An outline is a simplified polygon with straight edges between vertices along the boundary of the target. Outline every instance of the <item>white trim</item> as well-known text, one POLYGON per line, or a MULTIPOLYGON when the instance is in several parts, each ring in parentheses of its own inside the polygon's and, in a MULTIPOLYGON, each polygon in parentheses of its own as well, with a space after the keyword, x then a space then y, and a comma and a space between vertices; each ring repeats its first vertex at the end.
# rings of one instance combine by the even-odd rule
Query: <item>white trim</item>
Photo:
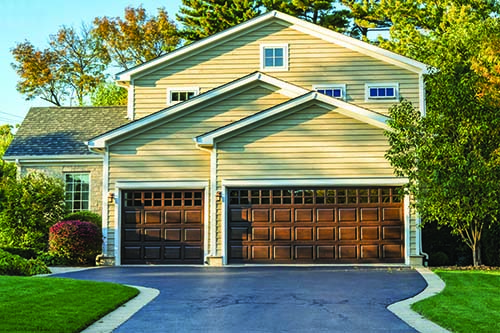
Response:
POLYGON ((193 138, 195 142, 200 145, 209 146, 213 145, 217 138, 231 133, 237 130, 256 123, 260 121, 291 109, 307 102, 315 100, 337 107, 335 111, 346 116, 359 120, 383 129, 387 130, 391 129, 387 123, 389 118, 382 114, 377 113, 323 94, 315 92, 311 92, 297 98, 258 113, 236 121, 230 124, 193 138))
POLYGON ((289 70, 289 48, 288 44, 284 43, 278 44, 269 44, 263 43, 265 44, 260 44, 260 70, 264 72, 280 72, 289 70), (265 49, 283 49, 283 66, 265 66, 265 49))
MULTIPOLYGON (((151 190, 156 189, 160 190, 191 189, 201 189, 205 191, 205 198, 207 197, 209 182, 205 180, 197 180, 182 179, 174 181, 156 181, 142 180, 132 181, 124 180, 115 182, 115 188, 114 192, 115 198, 115 244, 114 248, 116 265, 121 265, 121 239, 120 234, 122 217, 121 216, 121 206, 122 202, 121 193, 124 190, 151 190)), ((206 199, 205 199, 204 224, 204 234, 208 233, 208 216, 206 213, 206 199)), ((206 245, 204 245, 204 259, 207 256, 206 245)))
POLYGON ((323 89, 323 90, 328 89, 340 89, 341 91, 341 96, 339 97, 329 96, 337 99, 345 101, 347 99, 346 92, 346 84, 322 84, 320 85, 314 85, 312 86, 313 90, 317 91, 323 89))
POLYGON ((399 95, 400 97, 399 88, 399 83, 395 82, 388 82, 384 83, 380 82, 375 82, 377 83, 365 83, 365 102, 375 103, 383 103, 388 102, 399 101, 399 95), (393 88, 395 93, 395 97, 371 97, 370 94, 370 89, 373 88, 393 88))
POLYGON ((6 161, 14 161, 18 160, 19 163, 48 162, 48 163, 53 162, 61 163, 62 162, 79 162, 102 161, 103 158, 102 155, 96 154, 90 155, 45 155, 31 156, 27 155, 11 156, 7 156, 2 158, 6 161))
POLYGON ((275 86, 288 91, 290 95, 296 97, 308 92, 308 90, 269 76, 263 73, 257 72, 202 94, 183 103, 176 104, 170 107, 157 112, 111 131, 105 134, 95 137, 87 142, 89 148, 94 149, 105 147, 108 141, 121 136, 130 132, 152 124, 157 124, 163 119, 178 113, 194 106, 202 105, 207 101, 243 86, 254 82, 261 81, 275 86))
POLYGON ((104 256, 108 256, 108 252, 107 248, 109 235, 108 236, 109 224, 109 206, 108 202, 109 182, 109 153, 106 148, 103 158, 102 181, 102 235, 103 237, 102 252, 104 256))
POLYGON ((222 192, 222 204, 221 210, 222 228, 221 232, 222 238, 222 254, 221 252, 222 257, 223 265, 227 265, 228 263, 227 241, 226 236, 227 238, 227 232, 226 232, 228 227, 227 220, 227 212, 228 208, 227 195, 227 187, 223 185, 222 186, 221 190, 222 192))
POLYGON ((134 120, 135 98, 135 89, 134 80, 130 80, 130 84, 127 90, 128 90, 127 103, 127 118, 130 120, 134 120))
POLYGON ((268 187, 299 186, 323 186, 327 187, 340 186, 400 186, 406 184, 408 180, 405 178, 390 177, 386 178, 310 178, 306 179, 302 178, 295 178, 277 179, 273 178, 265 179, 222 179, 222 186, 229 188, 234 187, 268 187))
POLYGON ((217 256, 217 201, 216 197, 217 187, 217 180, 216 176, 217 172, 217 149, 214 145, 210 157, 210 219, 211 245, 211 252, 210 250, 212 256, 217 256))
POLYGON ((121 81, 130 81, 133 76, 139 77, 146 72, 154 67, 168 62, 186 55, 196 50, 202 49, 228 37, 251 29, 266 21, 276 18, 292 24, 291 28, 311 35, 336 44, 362 53, 417 73, 428 73, 428 66, 420 62, 414 60, 344 35, 277 11, 272 11, 255 18, 189 45, 176 50, 165 55, 116 75, 116 80, 121 81))
POLYGON ((204 218, 204 256, 203 263, 207 265, 207 258, 209 255, 210 248, 209 247, 209 233, 210 223, 208 219, 209 213, 209 204, 210 196, 209 187, 207 186, 205 187, 204 188, 204 218))
POLYGON ((411 229, 410 231, 411 225, 410 203, 410 199, 408 194, 404 196, 403 206, 404 212, 403 211, 404 216, 405 240, 404 242, 405 246, 405 263, 406 265, 410 265, 411 248, 411 229))
POLYGON ((419 74, 419 107, 421 116, 424 117, 426 114, 426 98, 425 83, 423 74, 419 74))
POLYGON ((182 102, 184 101, 172 102, 171 97, 172 92, 193 92, 194 94, 193 98, 194 97, 198 95, 199 95, 200 89, 199 87, 191 86, 187 87, 181 86, 176 86, 172 87, 168 87, 167 90, 167 99, 166 104, 169 106, 177 104, 182 102))

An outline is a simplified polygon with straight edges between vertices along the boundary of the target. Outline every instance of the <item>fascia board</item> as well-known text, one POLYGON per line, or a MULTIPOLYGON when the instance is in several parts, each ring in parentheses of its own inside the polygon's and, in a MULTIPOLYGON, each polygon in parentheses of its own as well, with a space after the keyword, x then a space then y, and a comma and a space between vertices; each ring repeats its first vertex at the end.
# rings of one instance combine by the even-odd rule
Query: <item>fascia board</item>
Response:
POLYGON ((282 89, 281 93, 286 92, 288 97, 296 97, 308 92, 308 90, 302 88, 259 72, 257 72, 197 96, 185 102, 178 104, 135 121, 121 127, 117 129, 92 139, 86 142, 90 149, 100 148, 104 148, 107 142, 121 136, 149 125, 176 114, 180 112, 210 100, 246 85, 254 82, 261 81, 272 85, 282 89))
POLYGON ((315 100, 337 107, 336 112, 386 130, 391 130, 387 123, 389 117, 367 109, 315 92, 310 92, 295 99, 254 115, 253 115, 194 138, 197 145, 209 147, 213 145, 218 138, 225 135, 253 124, 310 101, 315 100))
POLYGON ((85 162, 102 161, 103 159, 102 155, 94 155, 44 155, 32 156, 28 155, 8 156, 4 156, 2 160, 14 162, 18 161, 24 163, 35 163, 44 162, 51 163, 58 162, 56 163, 67 162, 85 162))

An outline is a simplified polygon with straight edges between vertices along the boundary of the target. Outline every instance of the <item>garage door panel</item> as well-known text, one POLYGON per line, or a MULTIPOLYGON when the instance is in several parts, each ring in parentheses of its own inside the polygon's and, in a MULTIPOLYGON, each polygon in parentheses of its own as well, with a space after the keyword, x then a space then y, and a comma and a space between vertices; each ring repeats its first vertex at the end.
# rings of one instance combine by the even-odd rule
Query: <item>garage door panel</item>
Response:
POLYGON ((122 228, 122 264, 129 264, 203 264, 203 249, 203 201, 204 190, 186 190, 164 191, 156 190, 136 191, 123 191, 124 200, 122 206, 123 223, 122 228))
POLYGON ((288 263, 333 263, 338 262, 347 263, 404 262, 404 240, 403 205, 397 194, 397 187, 370 187, 354 188, 344 187, 342 188, 300 188, 230 189, 228 201, 229 207, 227 241, 229 262, 288 263))

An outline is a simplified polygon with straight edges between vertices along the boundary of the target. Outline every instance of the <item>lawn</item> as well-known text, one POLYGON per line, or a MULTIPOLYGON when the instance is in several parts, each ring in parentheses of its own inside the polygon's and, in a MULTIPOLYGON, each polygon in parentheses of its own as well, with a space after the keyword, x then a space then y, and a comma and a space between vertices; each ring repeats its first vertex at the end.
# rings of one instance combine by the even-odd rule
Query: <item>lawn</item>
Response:
POLYGON ((453 332, 500 332, 500 271, 460 271, 434 270, 446 283, 446 287, 440 294, 414 304, 411 309, 423 315, 428 319, 453 332))
POLYGON ((0 276, 0 332, 60 332, 68 333, 80 331, 138 294, 138 289, 111 283, 84 281, 59 278, 25 277, 0 276))

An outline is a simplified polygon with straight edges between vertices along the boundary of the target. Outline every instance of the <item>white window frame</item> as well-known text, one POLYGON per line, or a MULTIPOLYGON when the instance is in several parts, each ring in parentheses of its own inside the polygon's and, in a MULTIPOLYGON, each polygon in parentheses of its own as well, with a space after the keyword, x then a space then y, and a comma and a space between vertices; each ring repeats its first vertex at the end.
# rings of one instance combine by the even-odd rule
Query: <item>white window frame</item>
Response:
POLYGON ((173 92, 193 92, 194 96, 192 97, 199 95, 200 88, 198 87, 194 87, 190 86, 192 87, 171 87, 167 88, 167 105, 170 106, 179 103, 183 101, 178 101, 174 102, 171 97, 173 92))
POLYGON ((346 84, 327 84, 325 85, 315 85, 313 86, 313 90, 318 91, 318 90, 335 89, 340 89, 341 91, 341 96, 339 97, 330 96, 328 97, 336 98, 340 100, 346 100, 346 84))
POLYGON ((288 71, 288 44, 261 44, 260 47, 260 67, 261 71, 271 72, 276 71, 288 71), (283 65, 281 66, 266 66, 265 63, 265 50, 271 48, 275 49, 280 48, 284 49, 283 50, 283 65))
MULTIPOLYGON (((91 204, 91 176, 90 172, 80 171, 82 172, 64 172, 65 194, 65 203, 69 208, 72 212, 86 211, 90 210, 91 204), (66 198, 67 190, 67 176, 69 175, 74 175, 72 176, 80 175, 84 175, 88 176, 88 200, 86 200, 88 205, 86 209, 80 208, 82 209, 75 209, 74 206, 75 201, 74 198, 74 194, 69 202, 66 198)), ((80 200, 81 203, 85 200, 80 200)))
POLYGON ((366 83, 365 86, 365 101, 370 102, 380 102, 395 101, 399 101, 399 83, 391 82, 387 83, 366 83), (391 97, 384 96, 380 97, 376 96, 374 97, 370 96, 370 89, 372 88, 393 88, 395 93, 395 96, 389 96, 391 97))

